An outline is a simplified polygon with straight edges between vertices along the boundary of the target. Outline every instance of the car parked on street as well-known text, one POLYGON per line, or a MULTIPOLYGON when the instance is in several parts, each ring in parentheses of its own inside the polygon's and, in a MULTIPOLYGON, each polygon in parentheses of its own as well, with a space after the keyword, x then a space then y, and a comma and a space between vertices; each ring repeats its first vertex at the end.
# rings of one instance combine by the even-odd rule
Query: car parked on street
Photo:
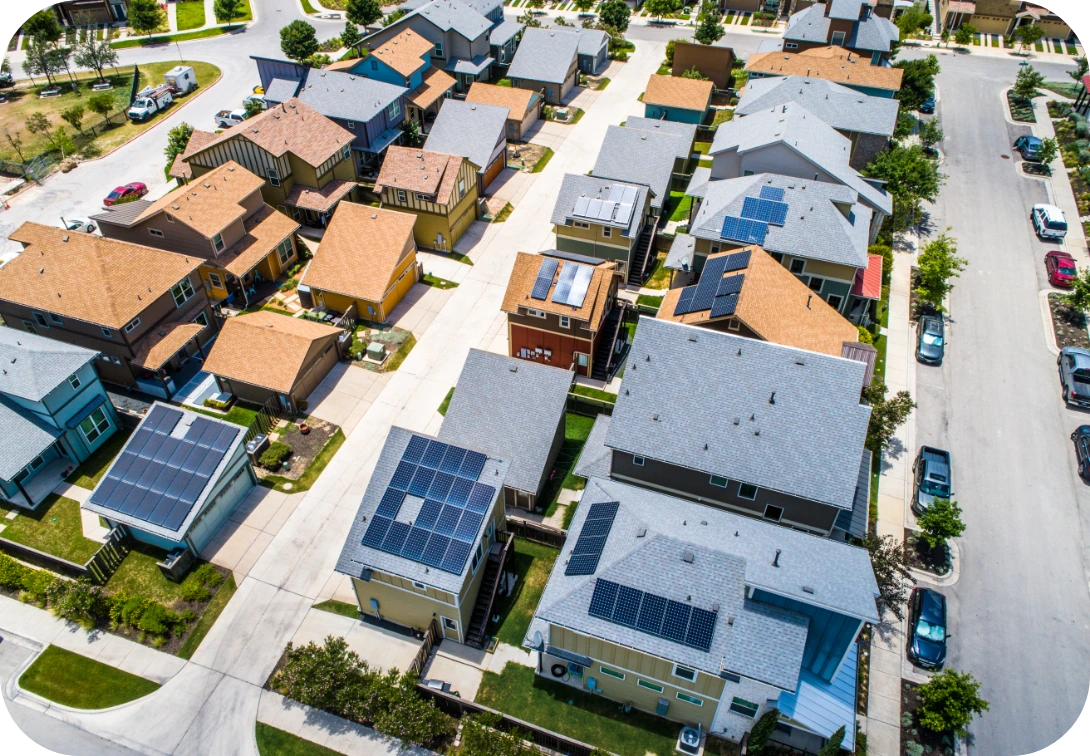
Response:
POLYGON ((15 82, 12 76, 9 72, 3 71, 5 72, 0 72, 0 88, 7 88, 15 86, 15 82))
POLYGON ((944 322, 941 315, 924 315, 919 318, 917 326, 917 342, 915 354, 918 361, 927 364, 941 365, 943 359, 945 343, 944 334, 944 322))
POLYGON ((1090 350, 1074 347, 1065 347, 1061 351, 1057 361, 1063 396, 1066 403, 1084 407, 1090 407, 1090 350))
POLYGON ((1056 206, 1045 204, 1035 204, 1031 212, 1031 218, 1035 231, 1040 239, 1044 239, 1061 241, 1065 238, 1068 227, 1063 211, 1056 206))
POLYGON ((951 487, 951 457, 948 451, 924 445, 920 448, 912 467, 913 473, 913 494, 911 504, 912 511, 919 515, 926 511, 936 498, 952 499, 953 493, 951 487))
POLYGON ((1075 448, 1078 466, 1078 474, 1085 480, 1090 481, 1090 425, 1081 425, 1073 432, 1070 437, 1074 444, 1075 448))
POLYGON ((61 218, 66 230, 87 233, 93 233, 96 229, 96 225, 91 219, 84 217, 74 217, 65 219, 61 218))
POLYGON ((1045 266, 1049 282, 1054 286, 1064 288, 1071 288, 1077 273, 1074 259, 1066 252, 1059 250, 1052 250, 1045 254, 1045 266))
POLYGON ((944 665, 946 654, 946 642, 949 637, 946 632, 947 623, 946 599, 940 592, 927 588, 914 588, 909 603, 909 643, 907 647, 907 655, 910 661, 917 666, 928 669, 941 670, 944 665))
POLYGON ((104 206, 109 207, 125 202, 142 197, 146 194, 148 190, 145 184, 141 182, 134 182, 120 186, 111 191, 103 201, 104 206))
POLYGON ((1013 149, 1019 152, 1023 158, 1028 161, 1037 161, 1042 144, 1042 140, 1036 136, 1028 135, 1024 135, 1017 138, 1013 145, 1013 149))
POLYGON ((936 100, 933 94, 925 100, 918 108, 918 112, 922 114, 934 114, 936 105, 936 100))

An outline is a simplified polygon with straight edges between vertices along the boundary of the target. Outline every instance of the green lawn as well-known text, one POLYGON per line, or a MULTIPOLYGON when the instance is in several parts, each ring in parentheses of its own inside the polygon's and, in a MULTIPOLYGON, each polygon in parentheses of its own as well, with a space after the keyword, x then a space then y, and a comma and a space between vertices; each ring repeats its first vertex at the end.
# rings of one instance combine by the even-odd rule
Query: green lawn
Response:
POLYGON ((657 311, 660 306, 665 295, 657 296, 642 294, 637 297, 637 304, 643 306, 653 308, 657 311))
POLYGON ((191 1, 187 2, 176 2, 178 30, 182 31, 199 28, 205 25, 205 15, 204 4, 202 0, 191 1))
POLYGON ((617 402, 617 394, 592 387, 579 384, 577 384, 572 387, 571 393, 613 403, 617 402))
POLYGON ((611 81, 610 77, 605 77, 601 79, 595 88, 596 91, 600 91, 605 89, 611 81))
POLYGON ((357 605, 335 600, 327 600, 314 605, 313 608, 353 619, 357 619, 360 613, 357 605))
POLYGON ((711 142, 694 142, 694 151, 704 155, 708 154, 711 146, 711 142))
POLYGON ((448 392, 438 408, 439 414, 445 417, 454 393, 455 389, 453 386, 448 392))
POLYGON ((229 575, 208 604, 178 651, 176 656, 186 659, 190 659, 197 649, 200 643, 207 634, 237 589, 233 574, 229 575))
POLYGON ((330 749, 260 722, 257 722, 255 732, 259 756, 340 756, 339 752, 330 749))
POLYGON ((306 0, 301 0, 301 3, 306 14, 316 14, 319 12, 306 0))
POLYGON ((132 433, 132 429, 118 428, 114 435, 105 442, 70 474, 66 481, 83 488, 92 489, 97 485, 132 433))
POLYGON ((594 423, 595 418, 567 412, 565 416, 565 438, 555 463, 558 472, 546 484, 540 500, 547 501, 546 515, 551 515, 556 511, 558 494, 563 489, 582 490, 586 483, 585 479, 575 475, 571 472, 594 423))
POLYGON ((735 112, 731 109, 723 108, 718 110, 717 108, 713 122, 711 125, 712 128, 717 128, 720 124, 731 121, 735 112))
POLYGON ((497 223, 505 222, 512 213, 514 208, 511 203, 508 202, 494 218, 492 222, 497 223))
POLYGON ((116 706, 145 696, 160 688, 159 684, 80 655, 54 646, 48 646, 19 678, 19 685, 25 690, 65 706, 82 709, 101 709, 116 706))
POLYGON ((501 674, 485 671, 475 702, 622 756, 673 756, 679 724, 634 709, 627 715, 615 701, 574 689, 568 685, 539 677, 532 668, 509 662, 501 674))
POLYGON ((539 173, 543 171, 553 156, 555 152, 547 146, 544 153, 542 156, 534 166, 531 172, 534 173, 539 173))
POLYGON ((226 23, 237 24, 247 22, 252 20, 252 12, 249 0, 241 0, 239 11, 239 15, 232 19, 221 17, 217 10, 216 19, 217 23, 226 23))
POLYGON ((272 488, 282 488, 283 484, 291 483, 291 493, 297 493, 309 490, 346 439, 344 433, 339 427, 334 434, 297 481, 279 476, 272 475, 261 478, 261 485, 272 488))
POLYGON ((681 191, 671 191, 664 212, 670 221, 687 221, 692 203, 692 198, 686 195, 681 191))
MULTIPOLYGON (((671 273, 670 269, 665 268, 666 253, 659 253, 652 265, 652 269, 647 281, 643 284, 645 288, 660 289, 665 289, 669 288, 671 273)), ((691 197, 686 199, 691 202, 691 197)))
MULTIPOLYGON (((111 47, 115 49, 159 45, 163 45, 212 37, 224 34, 229 27, 210 27, 200 30, 169 35, 161 35, 150 37, 131 38, 111 43, 111 47)), ((206 80, 201 79, 198 74, 198 80, 203 85, 207 84, 206 80)), ((173 67, 176 63, 168 67, 173 67)))
POLYGON ((421 283, 430 286, 441 289, 451 289, 457 287, 458 283, 429 274, 425 274, 421 280, 421 283))
POLYGON ((6 513, 15 508, 19 515, 12 520, 0 519, 0 523, 7 526, 0 535, 4 538, 81 565, 97 552, 102 544, 83 537, 79 503, 74 500, 52 494, 32 512, 20 508, 0 506, 0 512, 6 513))
POLYGON ((257 415, 262 410, 259 406, 237 401, 226 414, 208 409, 202 409, 187 407, 186 409, 248 428, 252 425, 257 415))
POLYGON ((166 551, 153 546, 133 541, 130 552, 107 582, 106 589, 113 594, 123 589, 129 596, 138 595, 149 598, 169 606, 181 598, 180 584, 167 579, 158 567, 156 563, 166 558, 166 551))
POLYGON ((1056 93, 1074 100, 1082 89, 1081 85, 1074 82, 1053 81, 1052 80, 1044 82, 1042 88, 1056 93))
POLYGON ((560 552, 556 549, 516 537, 513 554, 505 569, 519 576, 511 596, 498 597, 494 613, 502 617, 498 624, 490 621, 488 632, 503 642, 517 647, 521 645, 556 559, 560 552))
POLYGON ((416 344, 416 336, 410 333, 407 339, 400 345, 398 349, 388 360, 384 368, 383 372, 392 372, 398 369, 407 357, 416 344))

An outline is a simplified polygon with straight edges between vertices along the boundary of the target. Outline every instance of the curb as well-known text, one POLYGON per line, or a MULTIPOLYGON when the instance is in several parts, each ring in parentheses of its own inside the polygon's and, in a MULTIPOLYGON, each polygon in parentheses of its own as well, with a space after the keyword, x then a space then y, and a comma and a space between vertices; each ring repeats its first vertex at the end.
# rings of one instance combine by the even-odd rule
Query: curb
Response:
POLYGON ((1052 354, 1058 357, 1060 353, 1052 326, 1051 311, 1048 299, 1049 294, 1060 293, 1057 289, 1045 289, 1039 291, 1039 298, 1044 330, 1045 340, 1045 345, 1052 354))
POLYGON ((910 569, 911 574, 920 582, 937 587, 948 587, 957 583, 960 578, 960 549, 956 540, 948 540, 948 545, 950 552, 950 558, 951 568, 949 574, 939 576, 916 569, 910 569))

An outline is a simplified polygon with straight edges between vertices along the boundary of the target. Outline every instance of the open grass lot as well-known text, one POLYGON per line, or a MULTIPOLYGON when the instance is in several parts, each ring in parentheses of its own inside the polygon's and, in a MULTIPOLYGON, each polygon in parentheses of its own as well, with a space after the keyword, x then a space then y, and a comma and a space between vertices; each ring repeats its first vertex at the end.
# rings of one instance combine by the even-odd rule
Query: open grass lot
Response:
POLYGON ((229 575, 214 595, 182 644, 176 654, 179 658, 190 659, 197 649, 200 643, 207 634, 237 589, 233 574, 229 575))
MULTIPOLYGON (((67 76, 62 74, 57 80, 69 91, 59 96, 41 99, 38 94, 48 87, 42 77, 35 77, 35 85, 25 82, 3 92, 10 101, 0 106, 0 133, 7 131, 23 140, 21 152, 28 159, 53 147, 44 135, 28 133, 25 124, 26 118, 33 113, 39 112, 46 116, 54 130, 62 125, 73 139, 80 153, 86 157, 93 157, 107 153, 132 139, 156 123, 163 115, 157 114, 144 123, 134 124, 126 119, 122 110, 128 107, 132 81, 132 67, 121 67, 115 76, 112 69, 106 69, 107 78, 114 86, 108 93, 113 96, 117 115, 111 114, 112 126, 103 131, 96 128, 93 134, 90 125, 101 123, 101 118, 86 107, 92 94, 91 86, 98 78, 95 72, 77 74, 79 94, 72 92, 67 76), (60 118, 60 114, 75 105, 81 105, 86 109, 82 135, 60 118)), ((163 74, 180 63, 174 60, 140 65, 139 88, 163 81, 163 74)), ((219 78, 220 70, 211 64, 195 61, 184 61, 193 67, 201 87, 207 87, 219 78)), ((0 159, 22 162, 18 153, 5 138, 0 145, 0 159)), ((172 113, 195 94, 191 93, 178 99, 164 113, 172 113)), ((118 183, 124 183, 123 177, 118 177, 118 183)))
POLYGON ((132 429, 119 428, 104 444, 74 470, 66 480, 73 484, 86 489, 94 489, 105 474, 113 460, 120 452, 125 443, 132 434, 132 429))
POLYGON ((255 732, 259 756, 340 756, 338 752, 265 724, 257 722, 255 732))
MULTIPOLYGON (((79 502, 52 494, 33 511, 16 508, 19 515, 12 520, 0 519, 7 527, 0 533, 0 537, 39 550, 81 565, 97 552, 101 544, 83 537, 79 502)), ((7 513, 11 508, 0 506, 0 512, 7 513)))
POLYGON ((542 493, 541 500, 548 502, 546 514, 551 516, 555 511, 559 494, 562 489, 582 490, 585 485, 585 479, 575 475, 571 472, 594 423, 595 418, 567 412, 565 416, 565 438, 555 463, 556 472, 547 483, 542 493))
POLYGON ((488 632, 503 642, 517 647, 521 646, 534 612, 541 597, 556 559, 561 552, 557 549, 516 537, 513 556, 505 569, 517 575, 517 581, 511 595, 497 598, 495 613, 501 617, 499 623, 491 622, 488 632))
POLYGON ((82 709, 101 709, 116 706, 145 696, 160 688, 159 684, 80 655, 54 646, 48 646, 22 675, 18 684, 25 690, 66 706, 82 709))
POLYGON ((733 120, 734 110, 730 109, 722 108, 724 109, 717 109, 711 126, 712 128, 716 128, 721 124, 733 120))
POLYGON ((670 284, 671 274, 671 270, 666 268, 664 264, 666 260, 667 253, 659 253, 653 263, 651 272, 647 280, 644 284, 644 288, 659 289, 668 289, 670 284))
POLYGON ((536 676, 535 669, 509 662, 501 674, 485 672, 476 698, 476 702, 622 756, 671 756, 681 725, 634 709, 627 714, 612 700, 589 694, 562 683, 536 676))
POLYGON ((203 0, 190 0, 187 2, 180 2, 176 3, 178 30, 183 31, 200 28, 205 25, 205 12, 203 0))

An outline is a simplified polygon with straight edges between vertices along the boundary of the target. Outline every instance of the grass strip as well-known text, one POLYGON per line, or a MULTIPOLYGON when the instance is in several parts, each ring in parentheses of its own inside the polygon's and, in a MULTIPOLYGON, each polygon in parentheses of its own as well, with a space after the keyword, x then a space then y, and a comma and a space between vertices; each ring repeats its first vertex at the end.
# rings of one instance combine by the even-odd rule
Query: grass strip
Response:
POLYGON ((127 39, 111 43, 111 48, 118 49, 162 45, 167 45, 172 43, 206 38, 223 35, 229 31, 227 27, 210 27, 201 30, 170 35, 165 35, 135 39, 127 39))
POLYGON ((44 650, 19 679, 20 688, 62 705, 85 710, 104 709, 132 701, 152 693, 159 688, 159 684, 81 655, 50 645, 44 650))
POLYGON ((543 171, 554 155, 552 148, 546 147, 545 152, 532 169, 531 173, 539 173, 543 171))
POLYGON ((445 290, 454 288, 458 286, 458 283, 429 274, 425 274, 421 280, 423 284, 445 290))
POLYGON ((445 417, 446 414, 455 391, 453 386, 448 392, 438 408, 439 414, 445 417))
POLYGON ((255 735, 260 756, 340 756, 340 752, 332 750, 261 722, 256 722, 255 735))
POLYGON ((297 493, 309 490, 344 442, 345 436, 342 429, 338 429, 300 477, 296 480, 274 475, 266 476, 260 480, 261 485, 271 488, 280 488, 280 490, 288 490, 292 493, 297 493), (284 489, 283 484, 291 484, 291 489, 284 489))
POLYGON ((511 203, 508 202, 494 218, 492 223, 501 223, 506 221, 512 213, 514 208, 511 203))
POLYGON ((490 623, 489 633, 497 637, 499 641, 519 647, 522 643, 556 560, 560 553, 558 549, 516 537, 513 552, 505 570, 517 574, 514 590, 508 595, 497 598, 494 614, 501 616, 499 623, 490 623))
POLYGON ((208 604, 178 651, 177 656, 184 659, 190 659, 236 591, 237 587, 233 575, 229 575, 208 604))
POLYGON ((581 384, 577 384, 572 387, 571 393, 613 403, 617 402, 617 395, 613 393, 581 384))
POLYGON ((313 608, 353 619, 357 618, 359 614, 359 609, 357 605, 335 600, 327 600, 314 605, 313 608))

